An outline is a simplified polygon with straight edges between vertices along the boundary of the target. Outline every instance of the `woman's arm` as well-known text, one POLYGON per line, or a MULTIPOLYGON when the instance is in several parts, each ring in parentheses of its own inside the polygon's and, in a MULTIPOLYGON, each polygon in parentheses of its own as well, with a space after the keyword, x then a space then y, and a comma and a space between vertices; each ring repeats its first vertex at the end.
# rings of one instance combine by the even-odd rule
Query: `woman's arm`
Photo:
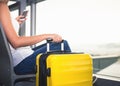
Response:
POLYGON ((0 21, 4 29, 6 35, 10 44, 15 48, 21 47, 28 46, 35 44, 44 40, 48 38, 52 38, 54 42, 58 42, 62 41, 62 37, 57 34, 44 34, 33 36, 27 36, 29 37, 22 36, 18 36, 15 31, 11 21, 10 12, 8 7, 6 3, 4 3, 0 2, 0 21))

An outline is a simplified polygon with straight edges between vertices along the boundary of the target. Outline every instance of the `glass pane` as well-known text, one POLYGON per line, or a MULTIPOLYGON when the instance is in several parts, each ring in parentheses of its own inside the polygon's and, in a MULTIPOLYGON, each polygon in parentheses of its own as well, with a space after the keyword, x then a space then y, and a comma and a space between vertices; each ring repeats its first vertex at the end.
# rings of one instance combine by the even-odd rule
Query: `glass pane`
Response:
POLYGON ((118 0, 56 0, 49 0, 42 3, 38 3, 37 6, 37 25, 37 34, 46 33, 56 33, 61 34, 63 38, 67 39, 70 44, 73 51, 74 52, 83 52, 91 54, 93 59, 94 73, 94 74, 98 73, 105 76, 119 77, 119 81, 120 79, 120 73, 117 72, 120 71, 120 63, 119 59, 120 53, 120 41, 119 37, 120 37, 119 31, 120 27, 120 1, 118 0))
POLYGON ((10 1, 9 0, 8 5, 11 5, 15 3, 15 1, 10 1))

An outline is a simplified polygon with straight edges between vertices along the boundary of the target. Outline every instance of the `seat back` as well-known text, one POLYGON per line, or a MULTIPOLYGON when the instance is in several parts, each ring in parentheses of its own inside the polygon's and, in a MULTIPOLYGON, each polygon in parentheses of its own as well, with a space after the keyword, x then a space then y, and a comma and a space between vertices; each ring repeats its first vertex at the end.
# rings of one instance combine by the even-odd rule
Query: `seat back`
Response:
POLYGON ((8 42, 5 35, 4 31, 1 25, 0 23, 0 84, 4 84, 6 86, 14 86, 12 84, 14 83, 11 83, 13 79, 12 80, 13 76, 12 78, 13 74, 12 76, 14 70, 13 69, 13 62, 12 57, 8 43, 8 42))
MULTIPOLYGON (((13 62, 13 58, 11 52, 10 47, 8 43, 8 41, 4 32, 4 30, 2 26, 1 25, 0 23, 0 86, 16 86, 14 85, 18 82, 25 81, 31 82, 31 79, 35 79, 36 75, 34 74, 19 75, 15 74, 14 69, 13 62)), ((35 81, 32 80, 34 84, 35 81)))

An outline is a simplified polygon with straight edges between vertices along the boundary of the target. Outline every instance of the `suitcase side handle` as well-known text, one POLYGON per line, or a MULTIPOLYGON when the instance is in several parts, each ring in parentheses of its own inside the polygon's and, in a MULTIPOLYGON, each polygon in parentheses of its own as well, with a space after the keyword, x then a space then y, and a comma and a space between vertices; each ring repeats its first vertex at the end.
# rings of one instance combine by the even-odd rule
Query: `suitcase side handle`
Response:
MULTIPOLYGON (((50 38, 48 38, 47 40, 46 38, 47 44, 47 52, 50 52, 50 43, 54 40, 50 38)), ((63 41, 65 40, 63 40, 59 43, 61 43, 61 51, 64 51, 64 42, 63 41)))

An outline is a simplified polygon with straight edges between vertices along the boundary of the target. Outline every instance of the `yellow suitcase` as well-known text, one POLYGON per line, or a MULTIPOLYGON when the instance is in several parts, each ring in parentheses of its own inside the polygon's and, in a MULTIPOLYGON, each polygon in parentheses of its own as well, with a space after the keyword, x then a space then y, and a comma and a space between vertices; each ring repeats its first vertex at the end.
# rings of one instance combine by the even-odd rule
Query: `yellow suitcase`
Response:
POLYGON ((36 82, 36 86, 92 86, 92 69, 93 71, 92 63, 92 59, 90 55, 89 54, 73 53, 51 53, 46 54, 40 54, 37 56, 37 60, 36 65, 37 65, 36 82))
POLYGON ((50 40, 47 40, 47 53, 41 54, 38 55, 36 59, 37 70, 36 75, 36 86, 92 86, 92 70, 93 72, 92 60, 91 56, 89 54, 77 53, 64 52, 64 45, 62 41, 61 46, 61 51, 59 52, 48 52, 50 51, 49 47, 50 40))

